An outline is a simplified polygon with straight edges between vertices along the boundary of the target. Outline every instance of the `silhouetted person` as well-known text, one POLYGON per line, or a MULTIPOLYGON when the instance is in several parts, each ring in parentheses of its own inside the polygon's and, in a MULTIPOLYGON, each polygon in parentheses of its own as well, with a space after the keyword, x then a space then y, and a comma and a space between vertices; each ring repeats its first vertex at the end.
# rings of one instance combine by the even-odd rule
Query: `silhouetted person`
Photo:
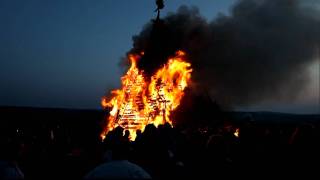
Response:
POLYGON ((142 133, 140 129, 136 130, 136 137, 135 142, 140 142, 142 137, 142 133))
POLYGON ((130 134, 129 130, 125 130, 125 134, 124 137, 125 139, 129 139, 130 134))
POLYGON ((23 179, 24 177, 24 175, 18 166, 17 161, 20 147, 19 143, 11 139, 0 139, 1 143, 0 148, 0 179, 23 179))
POLYGON ((115 128, 114 131, 109 133, 114 133, 112 137, 105 141, 111 140, 110 147, 111 151, 109 151, 109 157, 106 162, 100 165, 95 168, 84 177, 87 179, 97 178, 108 179, 110 178, 125 179, 137 178, 142 179, 149 179, 152 177, 148 173, 139 166, 135 164, 128 161, 129 155, 130 150, 128 145, 125 140, 125 137, 122 136, 123 128, 115 128))

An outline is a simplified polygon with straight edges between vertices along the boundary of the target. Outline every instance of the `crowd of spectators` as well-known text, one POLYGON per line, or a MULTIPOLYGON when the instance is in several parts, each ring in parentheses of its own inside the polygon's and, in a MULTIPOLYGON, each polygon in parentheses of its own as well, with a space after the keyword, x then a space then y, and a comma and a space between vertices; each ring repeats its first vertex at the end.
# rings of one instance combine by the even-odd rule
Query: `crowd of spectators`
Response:
POLYGON ((244 120, 241 124, 230 121, 225 121, 219 125, 212 127, 208 126, 198 127, 172 127, 169 123, 156 127, 152 124, 147 125, 142 133, 138 129, 135 141, 130 141, 130 133, 119 126, 108 133, 103 142, 98 136, 90 139, 76 139, 67 133, 59 133, 60 129, 42 131, 44 137, 23 134, 19 128, 15 134, 1 136, 0 169, 0 178, 10 177, 25 178, 50 177, 59 178, 63 177, 82 178, 102 177, 139 178, 182 178, 195 177, 236 176, 249 174, 253 172, 263 174, 284 174, 313 173, 317 172, 315 164, 319 163, 319 139, 319 128, 316 124, 302 123, 294 125, 262 125, 252 120, 244 120))

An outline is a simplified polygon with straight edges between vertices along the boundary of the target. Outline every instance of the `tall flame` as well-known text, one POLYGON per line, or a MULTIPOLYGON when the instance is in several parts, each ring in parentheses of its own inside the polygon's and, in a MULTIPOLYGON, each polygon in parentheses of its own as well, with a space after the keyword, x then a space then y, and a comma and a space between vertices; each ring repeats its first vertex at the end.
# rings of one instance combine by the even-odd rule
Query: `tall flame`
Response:
MULTIPOLYGON (((108 107, 111 108, 107 122, 107 125, 101 134, 102 139, 104 139, 106 134, 119 125, 130 132, 130 139, 134 140, 136 136, 136 130, 141 130, 142 132, 147 124, 153 124, 157 126, 167 122, 172 125, 172 121, 169 116, 171 112, 179 106, 181 100, 184 95, 184 90, 190 81, 192 69, 191 68, 191 64, 185 61, 185 53, 182 51, 177 51, 175 57, 169 58, 167 63, 162 66, 151 78, 150 82, 146 81, 143 75, 143 71, 139 70, 136 64, 141 56, 132 54, 128 56, 131 63, 130 67, 126 74, 121 78, 122 88, 112 91, 112 98, 107 101, 107 97, 103 97, 101 103, 104 108, 108 107)), ((140 53, 143 57, 144 52, 140 53)))

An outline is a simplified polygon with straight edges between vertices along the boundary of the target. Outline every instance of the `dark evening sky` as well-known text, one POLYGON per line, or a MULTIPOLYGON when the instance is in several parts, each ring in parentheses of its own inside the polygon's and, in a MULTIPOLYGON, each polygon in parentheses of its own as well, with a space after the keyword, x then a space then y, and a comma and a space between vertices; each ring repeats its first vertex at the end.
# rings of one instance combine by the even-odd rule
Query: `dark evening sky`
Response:
MULTIPOLYGON (((154 12, 155 4, 154 0, 97 0, 93 1, 85 0, 27 0, 0 0, 0 9, 0 105, 19 106, 52 107, 83 108, 95 109, 100 107, 100 99, 109 89, 119 87, 121 72, 119 61, 132 46, 132 36, 140 32, 144 24, 156 16, 154 12)), ((310 84, 295 102, 272 102, 264 103, 250 107, 238 107, 242 110, 260 110, 302 113, 310 113, 319 112, 319 55, 318 60, 309 67, 312 80, 310 84)), ((227 14, 235 0, 167 0, 162 15, 176 11, 180 5, 194 5, 198 7, 201 14, 208 19, 213 19, 220 13, 227 14)))

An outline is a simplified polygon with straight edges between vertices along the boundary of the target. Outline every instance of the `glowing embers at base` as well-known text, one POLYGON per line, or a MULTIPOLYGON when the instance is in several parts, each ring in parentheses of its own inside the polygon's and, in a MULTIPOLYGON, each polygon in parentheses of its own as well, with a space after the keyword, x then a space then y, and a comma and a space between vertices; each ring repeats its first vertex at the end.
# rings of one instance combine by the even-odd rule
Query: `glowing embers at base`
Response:
POLYGON ((179 106, 181 100, 184 95, 184 90, 190 81, 192 69, 190 63, 186 62, 185 57, 185 53, 182 51, 177 51, 175 57, 169 58, 167 63, 160 67, 150 79, 150 83, 146 81, 143 75, 143 72, 137 68, 137 62, 141 56, 137 55, 129 55, 129 59, 132 64, 126 74, 121 79, 122 85, 122 89, 113 90, 111 100, 104 96, 101 103, 104 108, 111 108, 107 121, 107 125, 101 135, 102 139, 104 139, 106 134, 119 125, 130 132, 130 139, 134 140, 136 136, 136 130, 144 131, 145 126, 152 123, 157 126, 167 122, 172 125, 172 121, 169 117, 170 113, 179 106))

